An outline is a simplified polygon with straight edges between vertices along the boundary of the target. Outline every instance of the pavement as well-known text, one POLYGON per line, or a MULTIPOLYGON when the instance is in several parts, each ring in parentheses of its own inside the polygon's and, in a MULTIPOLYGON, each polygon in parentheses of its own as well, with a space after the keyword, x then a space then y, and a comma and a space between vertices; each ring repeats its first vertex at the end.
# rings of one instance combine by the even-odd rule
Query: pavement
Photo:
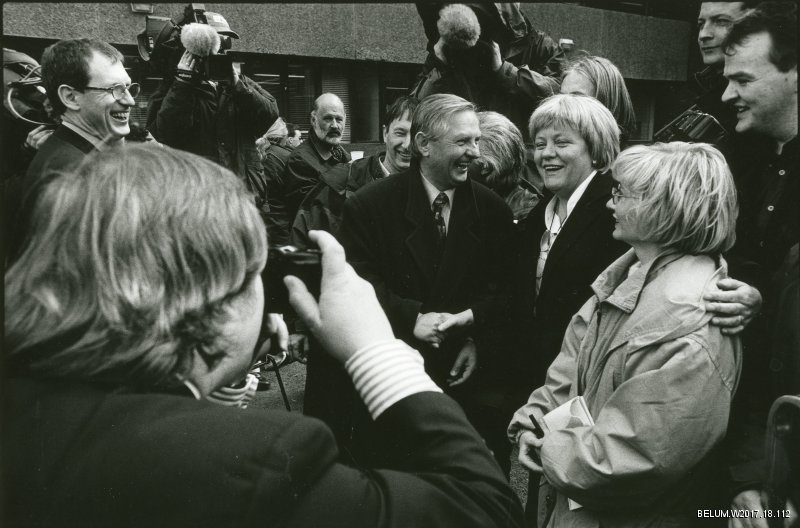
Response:
MULTIPOLYGON (((302 407, 304 392, 306 372, 304 364, 296 362, 280 367, 280 375, 286 390, 291 412, 302 413, 302 407)), ((257 393, 250 407, 284 411, 286 410, 277 379, 274 373, 269 373, 267 376, 271 384, 269 389, 257 393)), ((510 481, 512 487, 524 505, 527 495, 528 473, 517 461, 517 451, 515 447, 511 455, 512 460, 510 481)))

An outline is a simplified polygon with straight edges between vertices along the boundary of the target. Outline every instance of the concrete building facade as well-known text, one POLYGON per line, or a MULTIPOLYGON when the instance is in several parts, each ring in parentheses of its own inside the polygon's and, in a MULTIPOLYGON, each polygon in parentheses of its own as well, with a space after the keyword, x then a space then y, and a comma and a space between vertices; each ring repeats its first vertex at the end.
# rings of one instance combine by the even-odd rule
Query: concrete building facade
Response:
MULTIPOLYGON (((331 91, 340 95, 347 106, 349 125, 345 141, 360 144, 377 144, 380 140, 380 123, 385 106, 412 88, 425 58, 426 37, 414 4, 357 4, 337 3, 315 4, 214 4, 203 4, 206 10, 221 13, 242 39, 235 40, 231 53, 235 61, 242 63, 242 71, 260 83, 277 98, 283 118, 306 130, 312 101, 320 92, 331 91)), ((659 124, 658 107, 668 115, 673 112, 676 88, 686 81, 693 51, 691 25, 688 21, 655 17, 571 4, 539 3, 521 6, 536 28, 545 31, 555 39, 572 39, 576 49, 606 57, 618 65, 628 83, 640 123, 635 139, 649 140, 659 124)), ((123 51, 132 78, 144 86, 133 118, 143 123, 149 96, 160 81, 137 56, 136 35, 144 29, 146 13, 136 11, 151 10, 153 15, 178 18, 186 4, 74 3, 9 3, 3 5, 3 45, 40 58, 43 48, 58 39, 92 37, 108 41, 123 51)))

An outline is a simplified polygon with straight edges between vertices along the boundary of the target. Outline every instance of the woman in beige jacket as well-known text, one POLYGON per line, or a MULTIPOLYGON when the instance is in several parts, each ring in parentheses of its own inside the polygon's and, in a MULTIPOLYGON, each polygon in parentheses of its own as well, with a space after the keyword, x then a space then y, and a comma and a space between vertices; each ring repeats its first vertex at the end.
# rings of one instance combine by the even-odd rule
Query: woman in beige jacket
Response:
POLYGON ((618 183, 608 204, 616 221, 613 237, 632 245, 632 249, 607 268, 592 285, 594 295, 571 320, 559 355, 549 368, 545 385, 531 393, 528 403, 516 412, 509 427, 509 437, 520 446, 520 461, 531 470, 543 474, 539 494, 539 526, 566 527, 685 527, 698 522, 696 510, 711 507, 702 499, 711 487, 714 449, 725 435, 731 401, 739 377, 741 357, 738 338, 722 334, 710 321, 712 314, 706 311, 703 296, 727 271, 721 254, 733 245, 737 208, 734 184, 721 153, 705 144, 674 143, 632 147, 621 154, 612 170, 618 183), (585 400, 595 424, 545 432, 542 438, 536 437, 530 416, 542 423, 542 416, 580 394, 585 400), (568 497, 582 506, 569 508, 568 497))

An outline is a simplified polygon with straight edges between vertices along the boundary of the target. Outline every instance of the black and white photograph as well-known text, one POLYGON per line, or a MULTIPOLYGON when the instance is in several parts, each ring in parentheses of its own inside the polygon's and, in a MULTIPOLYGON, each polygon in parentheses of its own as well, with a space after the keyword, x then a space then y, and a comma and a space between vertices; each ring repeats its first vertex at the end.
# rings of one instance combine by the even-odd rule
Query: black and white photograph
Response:
POLYGON ((4 328, 0 359, 0 525, 6 528, 216 527, 393 528, 800 528, 800 205, 796 1, 596 0, 583 2, 169 3, 3 2, 2 217, 4 328))

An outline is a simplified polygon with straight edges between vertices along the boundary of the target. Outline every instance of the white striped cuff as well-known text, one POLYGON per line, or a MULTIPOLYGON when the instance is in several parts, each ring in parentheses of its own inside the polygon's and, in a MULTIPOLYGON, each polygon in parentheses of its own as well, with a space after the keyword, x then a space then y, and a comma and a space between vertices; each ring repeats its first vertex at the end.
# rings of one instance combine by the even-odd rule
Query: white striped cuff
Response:
POLYGON ((390 340, 376 343, 360 349, 346 361, 345 366, 373 419, 377 419, 385 410, 404 398, 420 392, 443 392, 440 388, 433 382, 425 372, 423 359, 419 353, 401 340, 390 340))

